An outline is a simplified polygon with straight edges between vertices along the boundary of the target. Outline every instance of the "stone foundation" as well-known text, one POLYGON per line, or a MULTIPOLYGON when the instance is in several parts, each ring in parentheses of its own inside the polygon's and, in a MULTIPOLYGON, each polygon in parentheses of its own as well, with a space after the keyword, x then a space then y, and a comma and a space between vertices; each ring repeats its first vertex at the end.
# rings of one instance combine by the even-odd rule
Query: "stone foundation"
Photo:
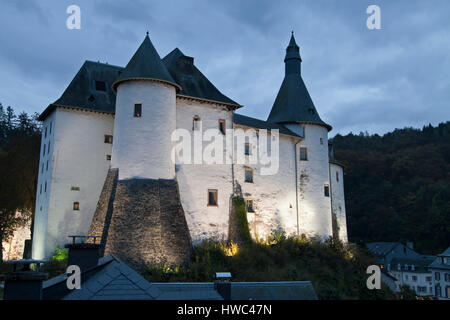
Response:
POLYGON ((103 255, 111 253, 134 268, 142 271, 146 266, 158 264, 171 266, 180 265, 188 261, 191 251, 191 240, 180 199, 177 182, 173 180, 138 179, 118 180, 118 169, 110 169, 106 179, 90 229, 90 235, 101 235, 104 249, 103 255))

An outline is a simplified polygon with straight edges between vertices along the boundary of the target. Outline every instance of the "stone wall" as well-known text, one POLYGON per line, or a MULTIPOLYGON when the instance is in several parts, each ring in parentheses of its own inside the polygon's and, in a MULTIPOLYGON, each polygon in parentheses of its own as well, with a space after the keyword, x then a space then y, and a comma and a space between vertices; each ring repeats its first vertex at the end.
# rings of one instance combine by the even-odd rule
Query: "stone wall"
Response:
POLYGON ((139 179, 121 180, 117 181, 117 172, 110 171, 106 180, 91 227, 91 233, 97 233, 102 230, 102 241, 105 255, 112 253, 135 269, 142 270, 147 266, 156 264, 173 266, 182 264, 188 261, 191 250, 191 240, 184 213, 180 200, 177 182, 173 180, 139 179))

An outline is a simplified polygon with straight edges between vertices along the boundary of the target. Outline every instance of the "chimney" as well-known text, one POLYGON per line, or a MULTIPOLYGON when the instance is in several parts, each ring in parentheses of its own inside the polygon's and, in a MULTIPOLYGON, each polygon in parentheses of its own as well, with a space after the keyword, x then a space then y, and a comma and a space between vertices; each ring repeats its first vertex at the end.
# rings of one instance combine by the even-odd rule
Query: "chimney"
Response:
POLYGON ((218 293, 222 296, 224 300, 231 300, 231 273, 227 272, 217 272, 216 275, 216 280, 214 284, 214 286, 218 293))
POLYGON ((68 265, 76 265, 80 267, 81 273, 97 265, 100 257, 100 243, 97 243, 97 239, 100 236, 69 236, 69 238, 72 238, 72 243, 64 245, 66 246, 64 247, 69 249, 68 258, 68 265), (85 241, 93 238, 93 242, 87 242, 85 241), (76 239, 80 239, 79 243, 76 239))
POLYGON ((0 276, 0 280, 5 281, 4 292, 4 300, 42 300, 42 282, 49 277, 47 273, 38 272, 41 263, 46 262, 41 260, 24 259, 20 260, 8 261, 5 263, 13 266, 12 272, 0 276), (30 265, 35 263, 36 267, 36 271, 31 270, 30 265), (24 266, 18 271, 17 270, 20 265, 24 266))

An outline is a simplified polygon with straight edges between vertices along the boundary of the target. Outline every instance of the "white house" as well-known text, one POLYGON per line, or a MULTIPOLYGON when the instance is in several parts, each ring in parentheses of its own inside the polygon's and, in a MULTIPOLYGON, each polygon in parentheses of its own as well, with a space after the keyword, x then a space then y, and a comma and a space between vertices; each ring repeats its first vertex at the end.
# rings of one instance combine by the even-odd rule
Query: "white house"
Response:
POLYGON ((429 266, 429 269, 432 275, 435 293, 435 297, 441 300, 450 300, 450 246, 443 253, 439 254, 429 266))
POLYGON ((89 231, 108 172, 112 168, 118 168, 118 181, 146 179, 164 179, 176 182, 192 244, 208 238, 228 240, 232 196, 240 195, 246 199, 252 237, 265 237, 274 230, 283 231, 290 235, 301 234, 325 238, 333 235, 347 242, 343 167, 334 159, 332 147, 328 143, 328 133, 332 128, 320 118, 301 76, 301 58, 293 34, 286 50, 284 79, 267 120, 259 120, 234 113, 242 106, 221 93, 194 65, 194 58, 184 55, 177 47, 162 60, 147 35, 141 45, 125 68, 101 63, 86 61, 60 98, 45 109, 40 116, 44 129, 42 137, 33 242, 33 259, 49 258, 57 247, 63 247, 69 235, 86 235, 89 231), (230 162, 220 163, 175 163, 172 156, 174 146, 173 133, 180 129, 192 134, 194 147, 196 137, 200 137, 200 145, 206 149, 209 144, 204 137, 208 129, 216 129, 218 137, 224 142, 232 140, 233 150, 218 151, 230 162), (249 158, 260 150, 264 131, 280 135, 269 140, 268 153, 279 151, 278 167, 276 173, 268 175, 259 174, 266 165, 260 162, 252 163, 249 158), (246 163, 235 162, 238 154, 231 129, 242 129, 251 134, 242 150, 245 154, 246 163))

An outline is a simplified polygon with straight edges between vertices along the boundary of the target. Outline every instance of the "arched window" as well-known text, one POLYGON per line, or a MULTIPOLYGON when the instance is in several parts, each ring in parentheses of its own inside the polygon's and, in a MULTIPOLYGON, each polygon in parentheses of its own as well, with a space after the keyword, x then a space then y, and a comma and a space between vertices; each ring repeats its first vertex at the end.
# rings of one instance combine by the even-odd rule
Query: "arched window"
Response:
POLYGON ((200 130, 201 120, 199 116, 197 115, 196 114, 193 118, 193 130, 195 131, 200 130))

